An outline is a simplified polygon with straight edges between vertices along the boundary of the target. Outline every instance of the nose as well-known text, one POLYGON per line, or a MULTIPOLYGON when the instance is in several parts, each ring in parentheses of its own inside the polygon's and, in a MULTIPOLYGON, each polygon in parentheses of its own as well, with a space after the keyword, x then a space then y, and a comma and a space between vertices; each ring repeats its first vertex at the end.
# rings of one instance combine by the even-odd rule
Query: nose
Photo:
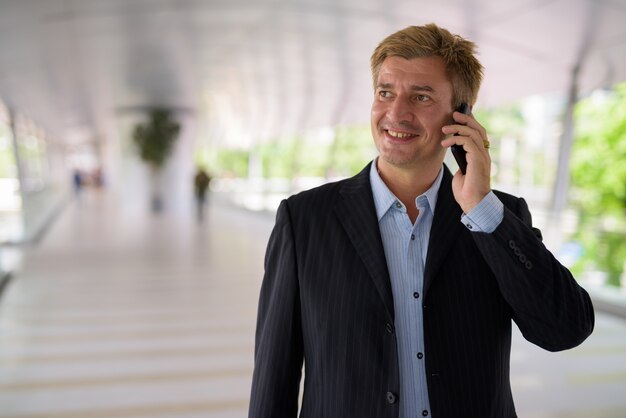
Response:
POLYGON ((414 120, 413 108, 410 101, 405 98, 401 97, 397 97, 391 104, 388 112, 388 116, 393 122, 398 123, 412 123, 414 120))

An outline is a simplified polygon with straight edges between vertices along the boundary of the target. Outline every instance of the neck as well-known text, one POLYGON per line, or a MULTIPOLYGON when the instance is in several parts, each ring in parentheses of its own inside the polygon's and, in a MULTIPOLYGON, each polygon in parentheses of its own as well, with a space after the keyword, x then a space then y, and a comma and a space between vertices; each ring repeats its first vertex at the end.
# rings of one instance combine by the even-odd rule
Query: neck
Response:
POLYGON ((421 165, 417 167, 400 167, 390 164, 379 158, 377 161, 377 167, 381 178, 394 195, 410 210, 415 209, 415 199, 429 189, 436 179, 442 164, 441 160, 421 165))

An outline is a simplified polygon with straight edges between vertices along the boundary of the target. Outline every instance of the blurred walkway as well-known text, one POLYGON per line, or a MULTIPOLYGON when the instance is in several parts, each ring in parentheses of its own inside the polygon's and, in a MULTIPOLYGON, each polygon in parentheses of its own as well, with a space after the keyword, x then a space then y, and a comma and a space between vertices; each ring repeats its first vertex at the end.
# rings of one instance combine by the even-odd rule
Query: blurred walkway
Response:
MULTIPOLYGON (((112 198, 94 193, 70 205, 55 222, 39 246, 25 250, 23 264, 0 299, 0 418, 148 418, 245 417, 252 369, 255 316, 265 248, 274 218, 213 204, 204 225, 196 224, 193 212, 183 218, 164 215, 156 217, 122 213, 112 198)), ((512 356, 514 395, 520 417, 542 418, 581 417, 626 417, 626 321, 599 314, 595 333, 582 347, 563 353, 548 353, 534 347, 516 334, 512 356)))
POLYGON ((272 225, 270 220, 235 210, 215 209, 200 228, 192 214, 186 219, 122 214, 113 201, 97 194, 82 196, 79 204, 73 203, 57 220, 39 246, 26 252, 22 269, 15 274, 0 302, 0 417, 92 418, 137 417, 243 417, 246 413, 253 359, 253 344, 256 308, 266 238, 272 225))

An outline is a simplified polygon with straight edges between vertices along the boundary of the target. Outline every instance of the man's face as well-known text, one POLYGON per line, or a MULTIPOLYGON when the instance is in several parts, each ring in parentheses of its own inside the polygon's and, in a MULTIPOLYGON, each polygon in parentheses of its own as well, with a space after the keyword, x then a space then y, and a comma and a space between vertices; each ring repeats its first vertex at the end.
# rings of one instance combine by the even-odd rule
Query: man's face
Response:
POLYGON ((371 127, 374 140, 380 156, 379 164, 389 164, 401 168, 414 168, 426 161, 438 160, 443 161, 445 150, 440 143, 443 138, 442 126, 451 123, 452 103, 452 86, 446 75, 444 63, 439 57, 425 57, 408 60, 400 57, 387 57, 381 66, 375 88, 375 94, 371 114, 371 127))

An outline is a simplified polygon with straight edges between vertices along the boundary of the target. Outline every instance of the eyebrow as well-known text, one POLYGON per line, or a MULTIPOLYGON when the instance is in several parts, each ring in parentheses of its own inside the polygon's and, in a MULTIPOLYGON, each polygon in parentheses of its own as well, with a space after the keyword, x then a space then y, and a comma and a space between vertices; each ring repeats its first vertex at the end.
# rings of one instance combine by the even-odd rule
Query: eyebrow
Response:
MULTIPOLYGON (((411 87, 411 91, 422 92, 420 91, 434 92, 435 90, 431 87, 427 85, 421 86, 423 85, 414 85, 412 86, 411 87)), ((389 83, 381 83, 376 86, 378 88, 384 89, 388 89, 393 88, 393 84, 389 83)))

